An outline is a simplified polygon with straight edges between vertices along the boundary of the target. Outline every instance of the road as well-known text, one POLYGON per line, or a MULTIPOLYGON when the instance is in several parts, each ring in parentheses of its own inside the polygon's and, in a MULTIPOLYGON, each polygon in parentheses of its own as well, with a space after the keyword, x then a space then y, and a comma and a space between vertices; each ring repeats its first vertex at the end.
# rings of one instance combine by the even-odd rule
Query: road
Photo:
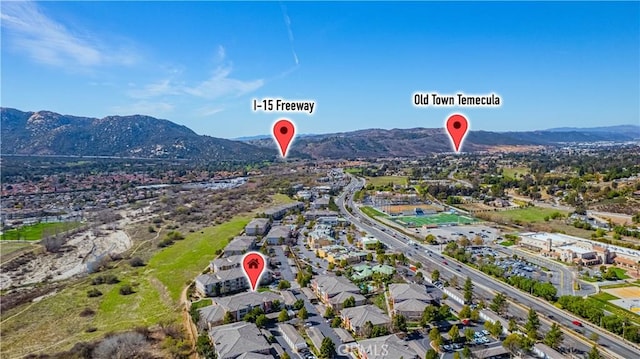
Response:
MULTIPOLYGON (((490 299, 498 291, 505 293, 512 301, 510 307, 516 317, 525 318, 530 307, 540 314, 543 326, 541 333, 553 323, 550 319, 567 328, 577 328, 571 322, 576 320, 585 324, 580 329, 586 338, 593 332, 598 334, 601 347, 601 353, 610 357, 627 358, 636 358, 640 348, 616 336, 550 304, 541 299, 532 296, 467 266, 449 265, 442 265, 443 258, 432 252, 428 253, 413 251, 407 243, 410 239, 400 232, 369 219, 353 204, 353 193, 364 186, 364 180, 354 178, 342 194, 336 199, 336 203, 340 208, 343 215, 353 223, 375 236, 387 245, 398 250, 408 253, 409 258, 419 261, 428 268, 438 268, 442 274, 457 275, 463 278, 470 277, 478 289, 485 292, 490 299), (346 210, 345 203, 351 208, 356 215, 353 215, 346 210), (486 283, 490 288, 480 283, 486 283)), ((588 351, 593 344, 569 330, 565 330, 565 346, 572 346, 579 351, 588 351)))

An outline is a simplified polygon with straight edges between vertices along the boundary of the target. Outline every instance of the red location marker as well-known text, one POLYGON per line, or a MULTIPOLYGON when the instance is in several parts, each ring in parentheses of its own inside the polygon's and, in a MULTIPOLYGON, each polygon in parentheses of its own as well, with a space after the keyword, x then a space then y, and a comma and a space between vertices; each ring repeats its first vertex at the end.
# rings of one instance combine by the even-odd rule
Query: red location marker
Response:
POLYGON ((454 114, 447 119, 446 126, 447 131, 451 139, 454 146, 456 152, 459 152, 459 148, 467 132, 468 126, 468 122, 466 118, 462 115, 458 114, 454 114))
POLYGON ((258 285, 260 279, 265 269, 265 260, 263 256, 258 252, 248 252, 243 258, 243 269, 249 281, 250 285, 252 291, 255 291, 258 285))
POLYGON ((282 157, 286 157, 288 148, 294 136, 295 132, 295 128, 292 122, 286 119, 281 119, 274 124, 273 131, 274 138, 279 146, 281 151, 282 157))

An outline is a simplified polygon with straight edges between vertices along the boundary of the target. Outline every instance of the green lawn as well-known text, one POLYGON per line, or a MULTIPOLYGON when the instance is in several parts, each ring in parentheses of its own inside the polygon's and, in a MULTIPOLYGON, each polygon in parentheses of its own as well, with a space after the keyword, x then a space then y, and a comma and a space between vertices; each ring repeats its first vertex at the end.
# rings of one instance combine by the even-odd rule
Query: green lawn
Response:
POLYGON ((64 232, 78 227, 82 223, 78 222, 44 222, 42 223, 28 225, 15 229, 11 229, 3 233, 0 237, 1 240, 30 240, 34 241, 42 239, 43 232, 53 234, 57 232, 64 232))
POLYGON ((515 244, 514 241, 511 240, 507 240, 499 243, 500 245, 508 247, 509 246, 513 246, 515 244))
POLYGON ((368 216, 373 218, 374 217, 378 216, 387 217, 387 215, 386 214, 375 209, 369 206, 364 206, 360 208, 362 212, 366 214, 368 216))
POLYGON ((615 272, 618 279, 627 279, 631 277, 626 274, 626 270, 619 268, 612 267, 611 271, 615 272))
POLYGON ((147 269, 165 285, 173 301, 178 301, 181 290, 186 286, 187 282, 193 279, 206 268, 209 263, 215 256, 216 250, 224 248, 230 239, 239 234, 252 217, 248 215, 234 217, 231 221, 212 227, 208 227, 199 232, 189 233, 184 240, 177 241, 172 245, 155 254, 149 261, 147 269))
POLYGON ((371 184, 374 186, 385 186, 391 183, 403 186, 407 184, 407 177, 402 176, 379 176, 377 177, 365 177, 367 184, 371 184))
POLYGON ((591 296, 593 298, 597 299, 601 301, 608 301, 621 299, 609 293, 604 292, 600 292, 591 296))
POLYGON ((530 172, 529 168, 523 167, 515 167, 513 168, 502 168, 503 172, 502 173, 503 177, 509 177, 515 179, 517 174, 518 177, 527 174, 530 172))
POLYGON ((472 223, 477 221, 472 218, 455 214, 442 212, 440 213, 431 215, 415 216, 406 216, 394 217, 393 220, 398 223, 402 225, 406 226, 410 223, 418 227, 425 225, 437 224, 454 223, 467 224, 472 223))
POLYGON ((270 196, 273 202, 273 203, 269 205, 274 205, 285 204, 295 202, 295 200, 284 194, 277 193, 279 194, 274 194, 270 196))
POLYGON ((532 207, 524 208, 502 211, 497 212, 490 214, 493 216, 497 216, 514 221, 529 222, 544 222, 544 218, 550 215, 555 212, 558 212, 566 216, 567 212, 557 210, 557 209, 548 208, 532 207))
POLYGON ((343 170, 345 173, 354 174, 358 175, 362 173, 362 169, 360 168, 347 168, 343 170))

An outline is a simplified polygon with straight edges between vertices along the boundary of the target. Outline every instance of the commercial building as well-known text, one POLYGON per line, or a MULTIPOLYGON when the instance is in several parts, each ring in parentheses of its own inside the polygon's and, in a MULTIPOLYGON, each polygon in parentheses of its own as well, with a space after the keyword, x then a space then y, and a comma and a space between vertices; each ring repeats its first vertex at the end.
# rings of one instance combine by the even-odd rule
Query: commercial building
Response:
POLYGON ((255 248, 256 238, 255 236, 235 236, 229 243, 225 248, 223 252, 225 257, 236 255, 240 255, 244 254, 249 251, 253 250, 255 248))
POLYGON ((228 270, 240 268, 244 255, 231 255, 233 256, 218 258, 210 262, 210 267, 213 272, 223 271, 228 270))
POLYGON ((228 270, 204 274, 197 276, 195 281, 196 289, 201 295, 208 296, 218 296, 238 292, 248 288, 248 282, 245 275, 241 269, 234 269, 232 270, 228 270))
POLYGON ((265 237, 266 242, 270 245, 275 245, 280 244, 289 243, 291 238, 291 228, 288 226, 273 226, 265 237))

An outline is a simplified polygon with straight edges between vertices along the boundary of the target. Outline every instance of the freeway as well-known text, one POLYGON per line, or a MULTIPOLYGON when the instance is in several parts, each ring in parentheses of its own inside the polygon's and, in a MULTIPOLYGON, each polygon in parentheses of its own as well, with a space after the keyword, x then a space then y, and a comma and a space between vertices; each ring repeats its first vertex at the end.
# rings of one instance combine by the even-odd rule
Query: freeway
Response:
MULTIPOLYGON (((576 328, 572 321, 581 321, 585 326, 579 329, 588 338, 592 332, 597 333, 601 347, 601 353, 609 357, 626 358, 636 358, 640 348, 612 334, 552 305, 539 298, 534 297, 470 267, 463 265, 442 265, 444 257, 430 251, 422 252, 415 251, 407 244, 410 238, 390 227, 369 219, 353 203, 353 193, 364 186, 364 180, 353 178, 340 196, 336 198, 336 203, 340 208, 342 213, 353 223, 375 236, 388 246, 402 251, 410 258, 418 261, 428 268, 438 268, 442 274, 447 272, 451 275, 458 275, 463 278, 470 277, 477 288, 484 289, 485 293, 490 293, 487 298, 491 298, 498 291, 505 293, 511 300, 510 310, 519 318, 526 318, 526 313, 530 307, 540 314, 546 315, 546 317, 540 315, 541 322, 548 328, 553 321, 567 328, 576 328), (347 204, 353 210, 354 216, 346 208, 347 204)), ((565 333, 565 343, 580 352, 588 351, 592 344, 572 331, 568 329, 565 333)), ((541 332, 545 332, 545 326, 543 326, 541 332)))

